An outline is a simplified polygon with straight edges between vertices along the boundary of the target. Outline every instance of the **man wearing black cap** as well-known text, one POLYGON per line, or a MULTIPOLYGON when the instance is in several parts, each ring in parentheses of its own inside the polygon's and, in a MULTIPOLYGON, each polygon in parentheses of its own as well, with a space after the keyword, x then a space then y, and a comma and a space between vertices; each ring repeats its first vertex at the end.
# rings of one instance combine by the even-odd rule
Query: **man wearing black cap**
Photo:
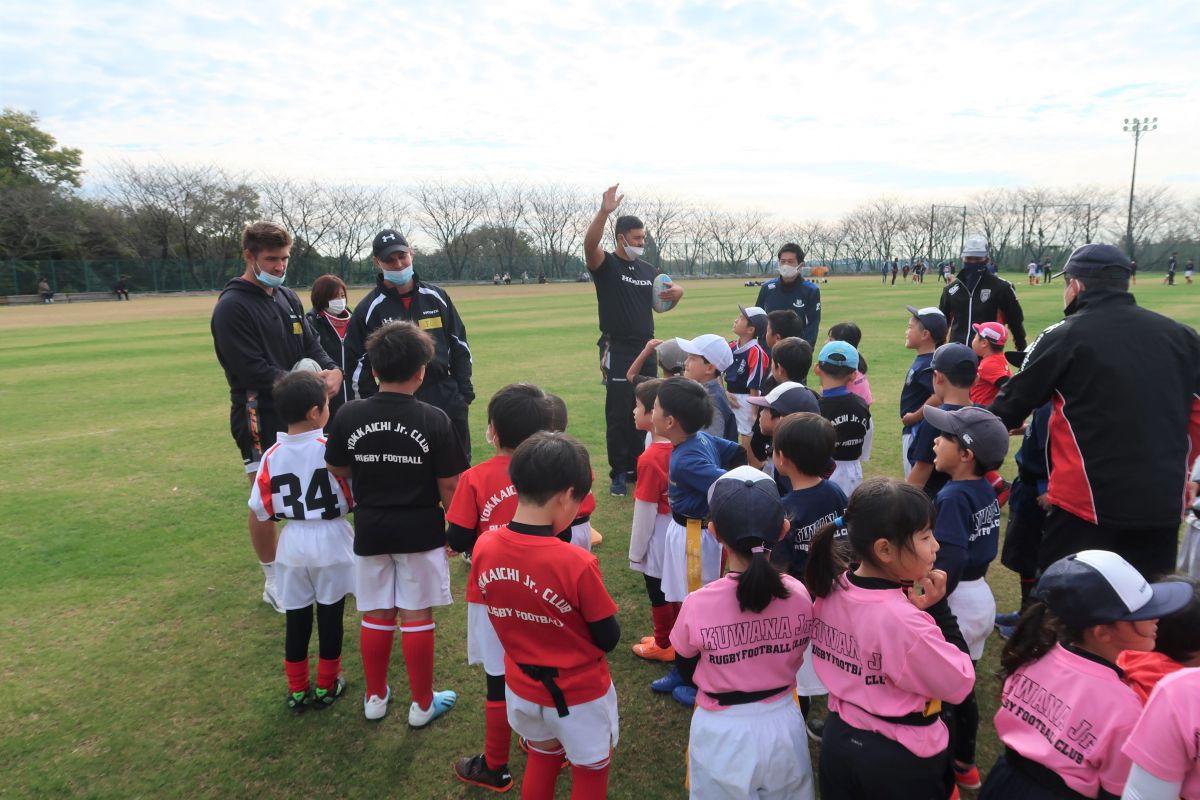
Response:
POLYGON ((356 399, 368 398, 377 391, 365 345, 367 335, 385 323, 394 320, 411 321, 430 334, 435 344, 434 360, 427 366, 425 379, 414 397, 446 411, 469 456, 470 438, 468 423, 468 407, 475 395, 472 380, 472 360, 464 325, 448 294, 440 287, 422 282, 412 267, 413 255, 405 237, 394 229, 380 231, 373 241, 373 264, 380 270, 376 286, 358 303, 348 326, 346 338, 346 363, 351 365, 351 386, 356 399))
POLYGON ((1092 243, 1075 249, 1063 270, 1065 318, 1042 332, 1029 348, 1023 368, 1002 389, 990 409, 1014 429, 1037 407, 1050 401, 1048 460, 1051 468, 1047 496, 1052 508, 1046 519, 1040 562, 1043 568, 1066 555, 1090 548, 1111 550, 1122 555, 1148 578, 1174 571, 1177 537, 1188 470, 1200 449, 1200 338, 1193 329, 1138 306, 1128 289, 1132 264, 1117 247, 1092 243))
POLYGON ((962 251, 962 266, 955 280, 944 287, 938 305, 947 320, 950 329, 947 341, 970 345, 975 333, 973 325, 985 322, 1000 322, 1008 326, 1018 351, 1026 348, 1023 312, 1012 284, 988 270, 988 241, 981 237, 968 237, 962 251))

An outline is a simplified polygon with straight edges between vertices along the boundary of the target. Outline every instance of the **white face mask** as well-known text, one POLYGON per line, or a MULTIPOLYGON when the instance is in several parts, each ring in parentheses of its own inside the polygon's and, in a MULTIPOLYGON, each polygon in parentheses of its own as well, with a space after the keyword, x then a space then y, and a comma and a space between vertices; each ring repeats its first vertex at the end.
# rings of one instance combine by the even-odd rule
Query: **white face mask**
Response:
POLYGON ((346 310, 346 298, 337 298, 329 301, 328 308, 329 312, 335 315, 340 315, 346 310))
POLYGON ((778 269, 779 275, 786 280, 790 280, 795 277, 800 273, 800 266, 779 264, 778 269))
POLYGON ((623 244, 626 255, 633 259, 641 258, 645 252, 645 247, 637 247, 633 246, 626 241, 623 244))

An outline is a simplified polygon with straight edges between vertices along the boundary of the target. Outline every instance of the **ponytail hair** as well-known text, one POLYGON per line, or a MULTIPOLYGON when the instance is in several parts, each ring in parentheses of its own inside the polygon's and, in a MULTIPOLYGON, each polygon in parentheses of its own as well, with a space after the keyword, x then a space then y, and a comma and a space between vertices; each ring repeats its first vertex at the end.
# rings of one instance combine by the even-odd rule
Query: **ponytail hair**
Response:
POLYGON ((763 540, 743 539, 733 544, 725 544, 750 560, 746 570, 735 578, 737 585, 736 594, 741 610, 760 614, 774 599, 787 599, 791 593, 784 584, 780 574, 769 560, 769 552, 764 549, 763 540))
POLYGON ((1082 632, 1069 628, 1042 601, 1035 601, 1023 612, 1013 634, 1006 643, 1000 656, 1001 678, 1007 678, 1023 666, 1039 659, 1051 650, 1057 643, 1077 643, 1082 637, 1082 632))
POLYGON ((936 518, 935 508, 922 489, 903 482, 887 478, 872 478, 863 482, 851 495, 843 519, 824 526, 815 534, 811 543, 805 573, 805 584, 815 597, 825 597, 831 593, 839 576, 848 569, 852 560, 875 565, 874 543, 882 537, 898 548, 912 550, 913 535, 933 526, 936 518), (846 528, 850 553, 846 553, 834 536, 843 524, 846 528))

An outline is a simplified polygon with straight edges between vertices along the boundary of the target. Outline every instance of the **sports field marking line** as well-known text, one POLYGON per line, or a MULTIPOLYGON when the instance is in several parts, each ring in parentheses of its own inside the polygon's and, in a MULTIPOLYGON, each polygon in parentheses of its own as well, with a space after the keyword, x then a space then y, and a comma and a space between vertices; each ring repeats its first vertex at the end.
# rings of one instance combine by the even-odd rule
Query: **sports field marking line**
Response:
POLYGON ((85 432, 79 432, 49 436, 40 436, 32 439, 18 440, 7 440, 0 442, 0 446, 5 448, 39 444, 44 442, 57 441, 82 437, 85 436, 102 436, 118 432, 124 429, 116 428, 111 428, 85 432))

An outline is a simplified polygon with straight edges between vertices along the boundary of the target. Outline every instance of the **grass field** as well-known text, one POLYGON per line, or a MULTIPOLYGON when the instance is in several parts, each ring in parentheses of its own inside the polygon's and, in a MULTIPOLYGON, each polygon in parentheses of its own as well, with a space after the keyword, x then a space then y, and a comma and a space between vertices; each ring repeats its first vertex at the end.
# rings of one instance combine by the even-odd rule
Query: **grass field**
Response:
MULTIPOLYGON (((483 750, 483 672, 465 665, 465 604, 438 610, 436 686, 459 691, 459 707, 424 731, 408 730, 402 702, 379 724, 363 720, 357 618, 348 612, 344 656, 351 692, 333 710, 293 718, 283 709, 283 618, 260 602, 262 580, 244 529, 247 486, 228 428, 227 388, 213 352, 207 321, 216 297, 138 298, 133 302, 0 308, 0 448, 7 466, 0 478, 0 544, 10 556, 0 600, 0 762, 6 765, 0 797, 365 797, 448 798, 485 796, 452 778, 451 761, 483 750)), ((564 397, 571 411, 570 431, 588 444, 598 476, 596 525, 607 537, 597 551, 608 586, 621 608, 624 641, 609 658, 620 698, 621 742, 613 763, 611 797, 681 797, 689 716, 674 701, 650 694, 647 684, 666 669, 634 658, 628 646, 651 629, 641 576, 628 570, 626 554, 632 499, 608 497, 594 291, 589 285, 459 287, 451 291, 469 330, 479 402, 471 417, 476 461, 486 458, 483 405, 494 390, 511 381, 532 381, 564 397)), ((855 319, 864 330, 863 352, 869 358, 877 431, 868 474, 899 475, 898 392, 912 355, 904 350, 905 304, 935 305, 939 284, 882 286, 873 278, 838 278, 823 287, 824 325, 855 319)), ((685 284, 688 293, 679 309, 658 318, 659 335, 727 334, 738 304, 753 301, 757 290, 729 280, 685 284)), ((980 671, 980 766, 993 762, 997 744, 989 722, 998 700, 994 668, 1001 642, 994 636, 980 671)), ((1142 304, 1194 325, 1200 317, 1191 288, 1144 281, 1137 294, 1142 304)), ((1061 317, 1061 285, 1018 288, 1033 333, 1061 317)), ((1015 608, 1016 579, 999 565, 989 576, 1001 609, 1015 608)), ((399 698, 408 697, 398 644, 390 680, 399 698)), ((456 559, 451 569, 455 596, 461 598, 467 565, 456 559)), ((514 745, 513 771, 519 778, 523 760, 514 745)))

